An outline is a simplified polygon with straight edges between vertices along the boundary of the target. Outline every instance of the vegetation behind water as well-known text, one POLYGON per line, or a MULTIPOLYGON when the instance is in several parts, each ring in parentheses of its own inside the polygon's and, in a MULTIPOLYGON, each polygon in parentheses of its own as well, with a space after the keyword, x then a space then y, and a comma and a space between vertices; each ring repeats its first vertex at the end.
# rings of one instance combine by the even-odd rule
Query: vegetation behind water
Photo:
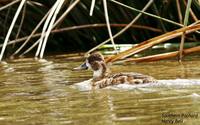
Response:
MULTIPOLYGON (((46 50, 46 52, 59 52, 86 51, 92 48, 101 43, 105 40, 109 38, 108 30, 106 24, 104 10, 102 1, 96 1, 92 17, 89 15, 91 3, 91 0, 81 0, 74 8, 70 10, 69 14, 55 27, 56 31, 51 33, 48 39, 46 50), (71 29, 65 30, 62 28, 73 28, 71 29), (81 28, 80 26, 86 26, 81 28), (97 24, 96 26, 92 24, 97 24)), ((128 43, 132 44, 139 43, 154 37, 179 28, 183 25, 183 22, 187 4, 187 0, 155 0, 148 8, 145 12, 176 22, 178 24, 173 24, 151 16, 144 14, 136 21, 132 27, 115 39, 115 43, 121 44, 128 43)), ((15 43, 6 47, 7 55, 12 55, 22 44, 26 39, 20 41, 16 43, 13 40, 18 40, 21 38, 29 36, 34 29, 56 2, 55 0, 27 0, 21 11, 16 23, 9 38, 10 42, 14 42, 15 43)), ((113 35, 120 31, 124 27, 132 21, 139 13, 131 9, 118 4, 112 0, 108 0, 107 5, 109 20, 113 35)), ((10 26, 13 20, 15 14, 20 3, 20 1, 4 9, 0 9, 0 21, 2 25, 0 25, 0 41, 2 45, 10 26)), ((188 25, 198 21, 200 17, 199 13, 200 9, 200 4, 198 0, 193 0, 192 2, 189 19, 188 20, 188 25)), ((137 1, 129 0, 124 1, 118 0, 123 3, 123 4, 133 8, 141 10, 146 5, 148 1, 144 0, 135 0, 137 1)), ((56 19, 57 19, 73 4, 74 0, 65 0, 62 7, 59 12, 56 19)), ((37 41, 40 36, 40 35, 31 39, 28 43, 18 54, 22 53, 26 50, 37 41)), ((199 34, 196 33, 186 36, 186 41, 198 41, 199 34)), ((0 6, 3 7, 10 4, 13 0, 4 0, 0 2, 0 6)), ((41 33, 43 26, 44 22, 35 33, 41 33)), ((170 42, 180 42, 180 38, 169 41, 170 42)), ((34 54, 37 49, 37 46, 30 52, 34 54)))

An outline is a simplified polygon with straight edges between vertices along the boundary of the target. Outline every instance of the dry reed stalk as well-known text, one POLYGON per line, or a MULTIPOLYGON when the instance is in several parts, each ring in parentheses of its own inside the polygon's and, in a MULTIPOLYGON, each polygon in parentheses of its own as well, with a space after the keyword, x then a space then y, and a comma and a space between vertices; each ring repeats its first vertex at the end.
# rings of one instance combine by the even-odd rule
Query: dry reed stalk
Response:
MULTIPOLYGON (((76 30, 90 28, 97 28, 106 27, 106 24, 87 24, 85 25, 75 26, 69 27, 58 29, 53 30, 51 31, 52 35, 54 33, 58 33, 72 30, 76 30)), ((36 32, 37 28, 36 28, 32 31, 31 35, 27 36, 14 40, 10 41, 7 45, 11 45, 12 44, 21 42, 26 41, 22 44, 26 43, 27 40, 28 42, 31 38, 35 38, 41 36, 41 33, 39 33, 33 34, 36 32)), ((139 29, 143 29, 155 32, 161 33, 162 31, 159 29, 152 27, 141 25, 132 25, 131 28, 139 29)), ((112 28, 113 27, 124 27, 128 25, 129 24, 110 24, 112 28)), ((42 20, 45 19, 45 18, 47 15, 40 21, 42 24, 42 20)), ((0 44, 0 47, 2 47, 2 44, 0 44)), ((39 24, 37 26, 39 29, 39 24)))
MULTIPOLYGON (((149 62, 162 60, 172 58, 178 56, 179 52, 180 51, 173 51, 175 52, 171 52, 160 54, 154 55, 138 58, 129 58, 125 60, 121 61, 118 62, 123 63, 121 62, 125 63, 134 63, 145 62, 149 62)), ((186 49, 183 50, 183 55, 186 55, 197 52, 200 52, 200 46, 196 46, 198 47, 194 47, 186 49)))
MULTIPOLYGON (((185 33, 184 31, 181 37, 181 41, 179 51, 179 62, 181 62, 183 57, 183 48, 184 50, 183 46, 184 48, 185 37, 185 33)), ((191 6, 192 0, 188 0, 187 8, 186 8, 184 20, 184 26, 187 26, 189 18, 189 14, 191 6)))
MULTIPOLYGON (((194 12, 193 11, 191 7, 189 10, 189 11, 192 18, 195 22, 199 20, 198 19, 194 12)), ((185 6, 187 6, 187 4, 186 0, 183 0, 185 6)))
MULTIPOLYGON (((77 0, 71 4, 68 8, 62 15, 52 26, 50 31, 58 25, 70 11, 81 1, 79 0, 77 0)), ((40 44, 42 44, 42 42, 40 42, 39 47, 38 45, 38 49, 35 56, 36 58, 38 56, 40 52, 41 46, 40 44)), ((45 36, 47 34, 45 33, 47 32, 44 32, 41 37, 42 40, 45 36)), ((43 57, 43 49, 41 55, 40 53, 40 58, 43 57)), ((45 43, 44 44, 45 46, 45 43)))
MULTIPOLYGON (((19 35, 21 31, 21 30, 24 20, 26 12, 26 6, 27 6, 25 2, 23 9, 22 15, 19 27, 16 35, 15 39, 18 39, 19 35)), ((13 44, 13 49, 15 45, 16 44, 13 44)))
MULTIPOLYGON (((25 41, 11 56, 13 56, 19 53, 23 48, 24 46, 25 48, 25 46, 29 41, 29 40, 35 36, 34 33, 35 35, 35 33, 39 28, 45 20, 50 12, 50 10, 49 10, 37 25, 34 29, 29 36, 18 39, 16 39, 14 40, 9 42, 8 45, 11 43, 11 45, 13 41, 13 45, 16 41, 17 44, 18 40, 24 40, 22 41, 26 40, 25 41)), ((41 34, 41 33, 37 36, 39 37, 41 34)))
POLYGON ((19 57, 25 56, 24 55, 31 51, 35 46, 36 48, 36 46, 40 41, 40 39, 38 39, 35 43, 21 54, 20 53, 19 57))
POLYGON ((67 9, 58 19, 54 24, 53 26, 53 30, 59 23, 61 23, 64 19, 69 13, 80 1, 81 0, 77 0, 73 2, 67 9))
POLYGON ((27 1, 27 4, 32 6, 36 6, 34 5, 41 7, 45 7, 44 4, 34 1, 27 1))
MULTIPOLYGON (((73 2, 62 15, 53 25, 50 33, 53 33, 52 29, 54 29, 58 24, 62 22, 62 21, 67 15, 80 1, 81 0, 77 0, 73 2)), ((40 39, 38 40, 30 47, 24 52, 19 56, 22 56, 32 50, 40 41, 40 39)), ((32 37, 36 36, 40 36, 40 32, 39 34, 36 34, 32 37)), ((46 33, 45 34, 46 36, 46 33)))
MULTIPOLYGON (((51 8, 45 15, 42 19, 37 25, 32 32, 28 37, 24 37, 19 39, 13 40, 8 43, 8 45, 24 41, 25 39, 25 42, 20 46, 21 47, 17 49, 12 55, 13 56, 19 53, 25 46, 30 40, 32 38, 38 37, 42 34, 40 33, 35 34, 35 33, 47 17, 49 14, 51 10, 51 8)), ((53 26, 53 28, 55 28, 65 17, 74 6, 80 2, 80 0, 76 0, 75 2, 70 5, 70 6, 62 15, 55 23, 53 26)), ((31 47, 21 54, 21 56, 33 49, 39 42, 37 40, 31 47)), ((62 32, 62 31, 66 28, 62 28, 60 32, 62 32)), ((53 29, 51 32, 52 33, 54 33, 54 31, 53 29)), ((58 29, 56 30, 55 31, 60 30, 58 29)), ((68 30, 67 28, 66 30, 68 30)), ((71 30, 73 30, 72 28, 71 30)), ((1 44, 0 46, 1 48, 1 44)))
POLYGON ((93 14, 94 9, 96 0, 92 0, 91 3, 90 11, 89 15, 92 16, 93 14))
POLYGON ((0 56, 0 60, 1 62, 3 57, 8 41, 9 41, 9 37, 10 37, 12 31, 18 17, 20 12, 23 7, 24 3, 25 5, 26 0, 22 0, 17 10, 13 19, 10 27, 7 34, 5 39, 4 42, 1 52, 0 56))
POLYGON ((182 25, 183 22, 183 17, 181 11, 180 3, 179 0, 176 0, 176 4, 178 13, 179 21, 182 25))
POLYGON ((4 28, 3 32, 3 36, 5 36, 7 31, 6 30, 6 25, 8 21, 9 16, 11 9, 11 7, 9 7, 6 13, 5 22, 4 20, 3 27, 4 27, 3 30, 4 28))
MULTIPOLYGON (((66 31, 75 30, 87 28, 105 27, 107 25, 105 24, 89 24, 87 25, 75 26, 64 28, 52 30, 51 33, 57 33, 66 31)), ((163 32, 159 29, 158 29, 151 27, 139 25, 133 25, 130 27, 140 29, 150 30, 154 32, 163 32)), ((23 52, 20 56, 22 56, 31 51, 39 42, 39 40, 37 41, 29 48, 23 52)), ((27 37, 24 37, 17 40, 14 40, 9 42, 8 45, 12 45, 10 44, 21 42, 27 39, 27 37)), ((112 27, 123 27, 127 26, 127 24, 111 24, 112 27)), ((40 33, 36 33, 38 34, 32 35, 32 38, 38 37, 42 34, 40 33)), ((1 45, 0 45, 1 48, 3 46, 1 45)))
POLYGON ((0 11, 1 11, 15 4, 19 2, 21 0, 17 0, 10 2, 11 3, 4 5, 6 6, 0 7, 0 11))
POLYGON ((50 22, 55 12, 57 7, 58 7, 59 3, 59 1, 57 0, 51 9, 51 10, 47 18, 43 27, 42 34, 41 35, 39 44, 36 52, 35 57, 38 57, 39 53, 40 54, 42 46, 46 31, 48 28, 50 22))
POLYGON ((59 2, 59 3, 55 11, 55 13, 54 13, 52 18, 49 24, 47 31, 46 31, 43 43, 40 54, 40 58, 43 58, 45 47, 46 49, 46 44, 51 31, 53 29, 53 25, 59 12, 60 11, 62 6, 65 1, 66 0, 58 0, 59 2))
MULTIPOLYGON (((142 10, 141 13, 138 14, 129 24, 117 33, 112 37, 115 38, 119 36, 132 26, 142 15, 142 12, 146 11, 151 5, 153 2, 153 0, 150 0, 145 6, 142 10)), ((85 55, 87 55, 101 46, 109 42, 110 40, 111 39, 107 39, 107 40, 103 42, 95 47, 91 49, 87 52, 86 53, 85 55)))
POLYGON ((105 0, 103 0, 104 13, 107 27, 110 39, 111 42, 116 53, 117 52, 118 54, 117 50, 114 40, 112 33, 109 19, 107 5, 107 1, 105 0))
POLYGON ((143 11, 140 10, 129 6, 119 2, 115 0, 109 0, 112 2, 119 5, 131 10, 135 11, 136 12, 141 13, 145 15, 147 15, 151 17, 153 17, 157 19, 159 19, 172 24, 182 27, 184 25, 179 23, 178 23, 174 21, 161 17, 147 12, 143 11))
POLYGON ((113 62, 117 60, 126 58, 127 57, 142 51, 153 46, 154 45, 164 42, 173 38, 175 38, 179 36, 184 32, 187 34, 193 32, 194 32, 200 29, 200 24, 196 24, 198 25, 194 25, 186 27, 181 28, 164 34, 150 39, 145 41, 141 43, 136 46, 129 49, 120 53, 117 55, 112 56, 106 59, 108 60, 105 61, 109 62, 113 62))

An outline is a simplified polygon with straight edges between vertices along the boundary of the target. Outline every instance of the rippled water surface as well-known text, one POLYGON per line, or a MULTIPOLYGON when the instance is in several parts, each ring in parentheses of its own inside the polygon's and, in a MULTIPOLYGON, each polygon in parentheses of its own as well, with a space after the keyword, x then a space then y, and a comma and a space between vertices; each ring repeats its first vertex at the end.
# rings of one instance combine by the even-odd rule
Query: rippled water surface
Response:
POLYGON ((200 121, 200 59, 198 56, 193 59, 186 59, 181 66, 176 60, 166 61, 128 65, 112 65, 111 68, 113 72, 125 72, 132 71, 151 75, 160 80, 162 84, 155 86, 135 86, 131 89, 119 89, 112 89, 90 90, 85 91, 72 86, 76 83, 87 80, 92 76, 90 71, 79 72, 71 71, 72 68, 80 64, 81 62, 75 60, 80 57, 74 55, 68 55, 64 56, 47 58, 47 61, 37 61, 33 59, 20 59, 9 61, 5 64, 0 64, 0 124, 5 125, 23 125, 36 124, 41 125, 45 124, 52 125, 70 124, 75 125, 133 125, 137 124, 148 125, 171 124, 199 125, 200 121))

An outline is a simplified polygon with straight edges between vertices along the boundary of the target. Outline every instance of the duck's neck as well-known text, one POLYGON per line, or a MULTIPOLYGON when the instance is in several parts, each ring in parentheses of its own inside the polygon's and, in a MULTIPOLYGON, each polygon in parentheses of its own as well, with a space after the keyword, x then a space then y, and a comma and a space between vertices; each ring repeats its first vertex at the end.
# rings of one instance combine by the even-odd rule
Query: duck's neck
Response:
POLYGON ((98 69, 93 71, 93 81, 98 81, 106 77, 107 75, 108 77, 109 72, 108 68, 107 68, 105 63, 99 63, 99 68, 98 69))

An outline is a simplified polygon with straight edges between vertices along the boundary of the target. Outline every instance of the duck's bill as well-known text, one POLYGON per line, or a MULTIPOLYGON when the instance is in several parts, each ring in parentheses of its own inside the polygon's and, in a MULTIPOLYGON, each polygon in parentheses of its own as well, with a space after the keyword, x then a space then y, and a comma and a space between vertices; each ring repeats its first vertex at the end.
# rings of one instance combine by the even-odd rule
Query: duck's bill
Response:
POLYGON ((87 68, 89 67, 85 64, 87 63, 84 63, 79 66, 75 68, 73 68, 74 71, 85 70, 89 69, 87 68))

